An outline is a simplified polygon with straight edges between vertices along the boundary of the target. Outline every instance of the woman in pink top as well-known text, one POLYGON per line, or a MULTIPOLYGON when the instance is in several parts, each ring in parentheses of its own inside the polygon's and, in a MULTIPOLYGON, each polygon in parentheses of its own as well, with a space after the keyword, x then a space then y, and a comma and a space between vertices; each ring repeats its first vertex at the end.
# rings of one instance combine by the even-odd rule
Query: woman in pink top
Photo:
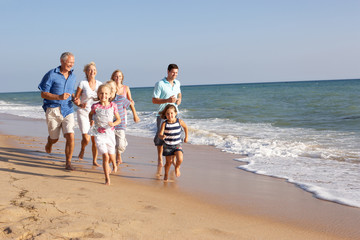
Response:
MULTIPOLYGON (((122 95, 130 101, 133 105, 135 104, 131 96, 130 88, 128 86, 124 85, 123 84, 124 76, 122 72, 122 71, 117 69, 112 73, 111 80, 115 81, 117 86, 116 93, 118 95, 122 95)), ((135 109, 136 108, 131 108, 133 113, 134 122, 139 122, 140 120, 135 109)), ((127 115, 125 111, 125 125, 127 122, 127 115)))

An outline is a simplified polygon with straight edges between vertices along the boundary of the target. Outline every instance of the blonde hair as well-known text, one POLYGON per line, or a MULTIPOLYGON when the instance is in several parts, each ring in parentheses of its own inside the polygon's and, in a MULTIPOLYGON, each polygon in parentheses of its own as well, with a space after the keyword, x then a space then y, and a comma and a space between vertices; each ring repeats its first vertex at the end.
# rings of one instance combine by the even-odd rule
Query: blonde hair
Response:
MULTIPOLYGON (((106 84, 102 84, 98 87, 97 92, 97 98, 93 99, 96 101, 99 101, 100 100, 99 95, 100 91, 105 88, 107 88, 110 92, 111 93, 112 91, 112 89, 110 85, 105 83, 106 84)), ((112 100, 112 98, 110 93, 109 102, 113 101, 112 100)))
POLYGON ((110 101, 111 101, 115 98, 116 94, 116 85, 115 81, 111 80, 107 81, 104 85, 106 85, 110 88, 111 98, 110 96, 110 101))
POLYGON ((96 70, 96 64, 93 62, 91 62, 87 64, 84 66, 83 72, 85 73, 87 79, 88 75, 87 77, 87 72, 90 66, 94 66, 96 70))
POLYGON ((120 70, 118 69, 114 71, 111 76, 111 80, 115 81, 114 78, 115 74, 119 72, 120 74, 121 72, 122 79, 121 80, 121 84, 123 84, 124 76, 123 72, 120 70))

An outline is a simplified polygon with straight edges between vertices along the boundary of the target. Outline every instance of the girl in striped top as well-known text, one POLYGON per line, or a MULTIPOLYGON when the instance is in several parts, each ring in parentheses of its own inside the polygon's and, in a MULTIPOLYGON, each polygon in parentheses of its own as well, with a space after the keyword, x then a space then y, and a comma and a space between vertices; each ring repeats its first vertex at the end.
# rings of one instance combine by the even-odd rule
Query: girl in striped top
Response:
POLYGON ((177 178, 181 175, 180 170, 180 166, 183 160, 182 140, 181 137, 182 127, 184 130, 185 136, 184 140, 185 144, 188 140, 188 129, 186 125, 183 120, 177 118, 177 111, 175 106, 169 103, 160 114, 161 118, 166 119, 162 124, 160 130, 159 134, 159 138, 164 141, 163 148, 163 155, 166 159, 164 179, 166 182, 168 179, 168 175, 172 162, 175 166, 175 174, 177 178))

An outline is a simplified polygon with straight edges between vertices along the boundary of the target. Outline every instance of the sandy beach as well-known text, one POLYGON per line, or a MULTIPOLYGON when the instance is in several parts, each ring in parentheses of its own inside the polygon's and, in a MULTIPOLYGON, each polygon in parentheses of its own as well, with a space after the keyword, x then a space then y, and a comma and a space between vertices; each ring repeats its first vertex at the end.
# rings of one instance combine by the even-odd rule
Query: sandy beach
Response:
POLYGON ((102 168, 95 168, 91 166, 90 146, 87 149, 84 161, 80 162, 77 158, 80 142, 80 134, 76 132, 76 145, 73 161, 76 171, 68 171, 64 169, 63 138, 55 145, 52 154, 46 154, 43 149, 47 137, 45 121, 39 120, 31 121, 5 114, 0 119, 0 182, 2 191, 0 199, 0 239, 191 239, 360 239, 360 231, 358 227, 360 220, 360 209, 317 199, 308 193, 282 179, 258 175, 238 169, 240 163, 233 160, 239 157, 208 146, 184 145, 184 162, 181 169, 182 177, 176 178, 172 175, 172 182, 164 183, 161 176, 157 176, 156 153, 151 139, 128 136, 129 145, 123 157, 124 162, 118 172, 111 175, 111 186, 105 186, 102 168))

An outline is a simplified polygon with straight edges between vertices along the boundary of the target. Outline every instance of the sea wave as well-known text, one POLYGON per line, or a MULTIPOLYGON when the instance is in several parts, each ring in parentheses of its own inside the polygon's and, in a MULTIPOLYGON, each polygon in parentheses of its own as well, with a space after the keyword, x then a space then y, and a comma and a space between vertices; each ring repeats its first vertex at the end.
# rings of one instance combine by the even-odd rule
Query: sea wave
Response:
MULTIPOLYGON (((237 160, 248 163, 240 165, 239 169, 261 174, 283 178, 312 193, 319 198, 353 206, 360 207, 360 180, 357 176, 360 162, 360 133, 351 131, 319 130, 312 128, 305 128, 290 126, 281 126, 270 123, 258 123, 240 122, 233 119, 217 118, 208 118, 204 119, 198 118, 191 111, 184 108, 181 112, 181 117, 189 127, 189 143, 197 145, 210 145, 228 152, 241 155, 241 157, 237 160)), ((141 120, 138 124, 133 122, 131 111, 129 111, 128 119, 127 134, 142 137, 153 138, 156 131, 156 111, 137 111, 141 120)), ((0 113, 5 113, 33 119, 45 119, 45 114, 38 101, 33 105, 22 104, 16 101, 0 100, 0 113)))
POLYGON ((1 101, 0 99, 0 113, 5 113, 23 117, 34 119, 45 119, 45 116, 44 111, 41 106, 31 106, 29 105, 16 103, 8 101, 1 101))

